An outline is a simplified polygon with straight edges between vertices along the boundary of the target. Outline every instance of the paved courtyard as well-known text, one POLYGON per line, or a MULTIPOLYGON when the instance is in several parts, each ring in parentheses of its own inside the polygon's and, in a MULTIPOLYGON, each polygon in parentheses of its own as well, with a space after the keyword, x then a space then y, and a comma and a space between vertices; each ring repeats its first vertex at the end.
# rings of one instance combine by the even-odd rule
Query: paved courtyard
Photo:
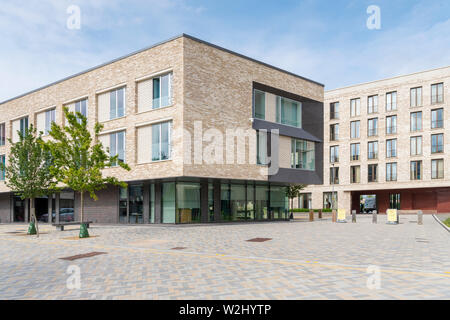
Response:
POLYGON ((371 224, 371 216, 358 216, 358 223, 332 224, 329 218, 313 222, 302 221, 266 223, 189 226, 107 226, 93 225, 90 230, 91 239, 74 240, 78 233, 76 226, 62 233, 47 225, 40 227, 43 233, 39 239, 19 233, 26 230, 26 225, 0 225, 0 299, 450 299, 450 234, 430 216, 424 216, 424 225, 418 225, 416 216, 400 216, 401 225, 386 225, 386 216, 379 216, 378 225, 371 224), (67 288, 68 267, 73 265, 80 267, 81 289, 67 288), (106 254, 70 261, 59 259, 91 252, 105 252, 106 254), (376 273, 367 273, 369 265, 380 269, 380 287, 366 285, 370 276, 369 284, 377 283, 376 273), (253 238, 272 238, 264 242, 247 242, 253 238))

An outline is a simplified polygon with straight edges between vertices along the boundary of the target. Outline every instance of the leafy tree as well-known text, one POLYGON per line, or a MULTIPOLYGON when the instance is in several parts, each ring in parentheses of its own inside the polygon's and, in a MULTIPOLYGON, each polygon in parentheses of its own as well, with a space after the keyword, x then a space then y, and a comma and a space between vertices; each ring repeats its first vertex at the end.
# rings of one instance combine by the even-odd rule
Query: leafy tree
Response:
POLYGON ((52 161, 50 153, 46 151, 42 144, 42 132, 37 137, 36 129, 31 125, 23 134, 18 130, 19 141, 14 143, 8 138, 11 148, 7 167, 0 163, 1 170, 5 170, 6 181, 6 185, 23 200, 30 199, 30 211, 31 219, 28 234, 36 234, 39 238, 39 230, 38 223, 35 212, 35 198, 41 197, 50 194, 54 183, 54 177, 49 169, 52 161))
MULTIPOLYGON (((80 216, 81 222, 80 237, 88 237, 86 226, 83 224, 84 220, 84 196, 86 192, 95 200, 97 200, 96 191, 106 188, 108 184, 126 187, 126 183, 120 181, 114 177, 103 177, 102 170, 108 167, 117 165, 126 170, 130 170, 128 165, 118 160, 118 155, 111 156, 105 151, 101 142, 95 141, 91 135, 87 127, 87 118, 79 112, 75 113, 69 112, 68 108, 64 106, 64 113, 67 120, 67 125, 62 127, 53 122, 50 135, 53 139, 45 143, 45 145, 53 156, 54 160, 50 170, 60 184, 70 188, 80 194, 81 203, 80 210, 80 216)), ((94 132, 96 138, 104 126, 96 122, 94 132)))
POLYGON ((286 196, 288 197, 289 201, 289 208, 290 216, 291 220, 293 216, 292 212, 293 208, 293 200, 298 197, 299 197, 301 191, 307 187, 307 185, 301 184, 297 185, 290 185, 286 190, 286 196))

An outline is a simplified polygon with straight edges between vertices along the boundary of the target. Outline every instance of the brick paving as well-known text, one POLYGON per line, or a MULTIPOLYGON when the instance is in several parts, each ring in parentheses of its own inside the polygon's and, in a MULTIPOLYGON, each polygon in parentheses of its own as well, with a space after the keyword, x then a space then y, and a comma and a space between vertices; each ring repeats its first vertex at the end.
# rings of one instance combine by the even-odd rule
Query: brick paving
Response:
POLYGON ((93 225, 90 229, 91 239, 70 240, 79 233, 76 228, 61 233, 46 225, 40 228, 44 233, 39 239, 9 232, 26 231, 25 225, 0 225, 0 299, 450 299, 450 234, 437 223, 432 216, 424 216, 424 225, 418 226, 416 216, 400 216, 401 225, 385 225, 386 216, 380 216, 376 225, 371 224, 371 216, 358 216, 358 223, 332 224, 329 218, 312 222, 305 221, 244 224, 181 226, 107 226, 93 225), (79 266, 81 273, 81 289, 67 289, 67 268, 72 265, 79 266), (367 267, 373 265, 381 269, 380 289, 369 289, 367 267), (94 252, 105 252, 106 254, 70 261, 59 259, 94 252), (271 238, 265 242, 248 242, 253 238, 271 238))

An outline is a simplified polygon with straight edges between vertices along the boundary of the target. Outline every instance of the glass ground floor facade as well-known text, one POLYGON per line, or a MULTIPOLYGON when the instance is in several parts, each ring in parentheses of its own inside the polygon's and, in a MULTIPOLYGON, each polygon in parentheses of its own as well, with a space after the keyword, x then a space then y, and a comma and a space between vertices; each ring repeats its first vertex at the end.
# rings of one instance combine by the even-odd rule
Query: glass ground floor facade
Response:
MULTIPOLYGON (((182 224, 232 222, 242 222, 284 220, 288 220, 288 200, 286 196, 286 185, 257 181, 238 181, 215 179, 179 178, 167 180, 152 180, 136 182, 129 182, 127 188, 111 186, 104 190, 97 192, 98 201, 94 201, 85 194, 85 221, 92 221, 96 223, 131 224, 182 224)), ((79 194, 67 190, 58 194, 36 199, 35 205, 38 221, 46 223, 80 221, 79 211, 80 201, 79 194)), ((16 222, 26 222, 30 220, 29 201, 20 199, 12 194, 3 194, 4 200, 0 202, 11 208, 1 211, 5 213, 5 217, 0 217, 1 221, 16 222)))

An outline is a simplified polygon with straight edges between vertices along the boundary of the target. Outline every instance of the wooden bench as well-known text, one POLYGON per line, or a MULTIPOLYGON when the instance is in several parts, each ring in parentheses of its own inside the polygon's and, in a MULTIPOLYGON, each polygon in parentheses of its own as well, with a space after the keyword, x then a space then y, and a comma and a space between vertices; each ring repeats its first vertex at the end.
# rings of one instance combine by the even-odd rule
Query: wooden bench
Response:
MULTIPOLYGON (((61 223, 57 223, 51 224, 61 231, 64 231, 64 227, 66 226, 77 225, 81 225, 83 223, 82 222, 60 222, 61 223)), ((94 222, 90 221, 85 221, 87 222, 83 222, 84 225, 85 224, 88 229, 90 225, 91 224, 94 222)))

